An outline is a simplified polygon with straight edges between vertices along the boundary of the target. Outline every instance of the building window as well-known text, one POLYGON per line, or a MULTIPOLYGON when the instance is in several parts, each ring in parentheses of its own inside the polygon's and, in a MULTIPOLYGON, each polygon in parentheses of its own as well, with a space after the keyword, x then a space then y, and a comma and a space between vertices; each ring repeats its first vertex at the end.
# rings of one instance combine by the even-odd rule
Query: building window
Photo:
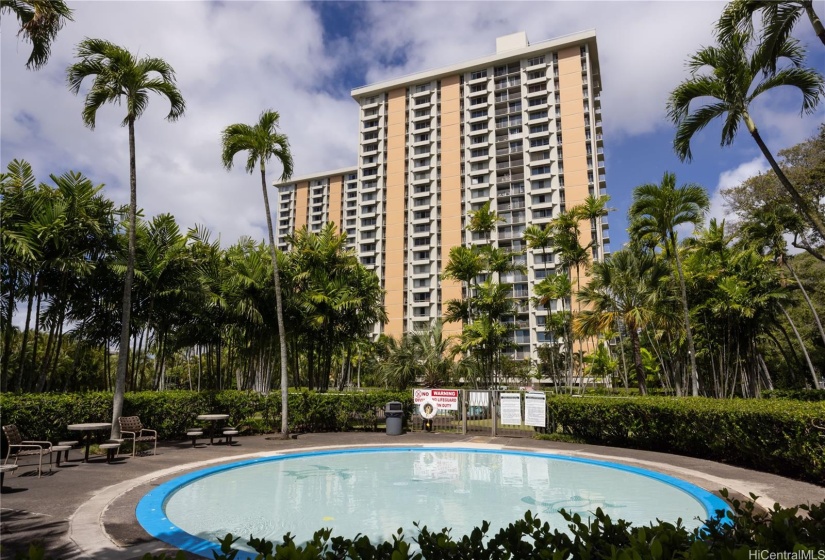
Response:
POLYGON ((471 73, 470 80, 474 80, 484 78, 488 77, 487 76, 487 70, 485 69, 486 70, 482 70, 471 73))

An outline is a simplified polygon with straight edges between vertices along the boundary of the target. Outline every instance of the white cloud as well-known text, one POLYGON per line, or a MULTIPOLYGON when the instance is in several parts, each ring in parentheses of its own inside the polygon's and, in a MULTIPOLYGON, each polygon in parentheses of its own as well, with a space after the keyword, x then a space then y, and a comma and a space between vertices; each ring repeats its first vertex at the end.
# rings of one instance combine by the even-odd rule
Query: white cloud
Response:
POLYGON ((766 171, 771 168, 764 157, 760 156, 721 173, 715 189, 711 197, 710 210, 707 217, 708 221, 714 218, 720 222, 724 219, 729 223, 736 221, 735 215, 730 212, 722 196, 721 192, 726 189, 730 189, 739 185, 749 178, 766 171))
MULTIPOLYGON (((15 157, 31 161, 39 179, 71 169, 83 171, 97 182, 105 182, 108 195, 121 204, 128 200, 128 153, 126 129, 120 127, 123 109, 108 105, 99 112, 97 129, 90 131, 81 123, 82 96, 72 96, 65 87, 65 67, 73 61, 73 47, 85 37, 104 37, 139 54, 162 57, 175 67, 188 113, 177 124, 163 121, 169 106, 155 97, 137 126, 138 198, 148 217, 163 212, 173 213, 183 228, 204 223, 228 245, 244 234, 264 239, 265 225, 258 176, 245 174, 240 154, 231 173, 220 165, 220 131, 231 122, 254 122, 263 108, 279 110, 283 131, 289 136, 299 175, 352 165, 356 162, 358 109, 347 93, 353 79, 371 82, 493 54, 496 37, 524 29, 535 42, 594 27, 597 31, 604 89, 602 99, 606 137, 609 141, 669 128, 663 118, 666 95, 684 76, 685 57, 711 40, 711 28, 724 2, 379 2, 344 3, 337 9, 358 15, 339 23, 333 40, 325 29, 316 5, 299 2, 101 2, 74 2, 75 20, 59 33, 49 65, 35 73, 23 68, 30 46, 18 42, 15 19, 3 18, 0 38, 2 167, 15 157)), ((802 133, 783 106, 765 105, 761 119, 773 142, 804 139, 812 125, 802 133)), ((268 178, 275 181, 280 171, 272 166, 268 178)), ((624 142, 624 149, 634 149, 633 142, 624 142)))
MULTIPOLYGON (((80 116, 85 88, 78 97, 70 94, 64 84, 66 67, 73 61, 73 47, 85 37, 106 38, 140 55, 163 57, 175 68, 179 86, 188 104, 185 116, 174 124, 165 121, 169 103, 155 96, 136 127, 138 201, 148 217, 164 212, 173 213, 184 228, 204 223, 227 244, 246 234, 262 240, 265 236, 265 222, 259 176, 244 173, 245 158, 239 153, 233 171, 224 171, 220 161, 220 131, 233 122, 253 123, 264 108, 279 110, 283 130, 291 138, 297 174, 355 163, 357 109, 352 99, 336 99, 318 89, 341 62, 336 55, 326 55, 320 18, 309 4, 278 2, 211 3, 201 2, 90 2, 73 4, 75 20, 61 31, 48 66, 36 73, 24 70, 28 44, 16 44, 15 20, 7 17, 2 20, 2 166, 15 157, 30 160, 40 180, 69 169, 82 170, 97 182, 106 182, 108 195, 121 204, 128 200, 128 146, 126 129, 121 127, 123 107, 105 106, 99 111, 95 131, 84 128, 80 116)), ((275 181, 281 171, 273 163, 268 178, 275 181)))

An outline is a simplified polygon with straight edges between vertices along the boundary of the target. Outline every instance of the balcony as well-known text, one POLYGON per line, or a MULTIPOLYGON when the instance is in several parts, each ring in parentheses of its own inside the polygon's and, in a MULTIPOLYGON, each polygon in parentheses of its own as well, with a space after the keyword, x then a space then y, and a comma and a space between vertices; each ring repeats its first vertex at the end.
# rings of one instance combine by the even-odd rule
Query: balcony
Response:
POLYGON ((506 183, 510 182, 523 180, 525 174, 522 173, 518 174, 509 174, 497 176, 496 183, 506 183))
MULTIPOLYGON (((524 194, 525 190, 525 187, 514 187, 510 186, 497 189, 497 197, 507 197, 517 195, 524 194)), ((500 210, 504 208, 499 207, 500 210)))

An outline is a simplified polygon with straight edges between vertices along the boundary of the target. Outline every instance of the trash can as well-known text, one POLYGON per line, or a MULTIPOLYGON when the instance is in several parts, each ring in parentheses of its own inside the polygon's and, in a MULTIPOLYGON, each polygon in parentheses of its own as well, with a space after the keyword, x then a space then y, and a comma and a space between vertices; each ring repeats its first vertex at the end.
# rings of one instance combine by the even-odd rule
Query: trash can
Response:
POLYGON ((402 425, 403 421, 403 404, 400 402, 394 401, 392 402, 388 402, 385 406, 386 430, 386 435, 402 435, 403 433, 402 425))

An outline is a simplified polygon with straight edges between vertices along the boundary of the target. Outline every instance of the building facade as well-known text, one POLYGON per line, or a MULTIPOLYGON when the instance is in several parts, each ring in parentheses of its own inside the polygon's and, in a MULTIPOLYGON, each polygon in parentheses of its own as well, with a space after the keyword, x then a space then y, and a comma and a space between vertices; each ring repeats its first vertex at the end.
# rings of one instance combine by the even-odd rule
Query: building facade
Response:
MULTIPOLYGON (((501 280, 511 284, 516 311, 512 319, 516 350, 512 357, 537 359, 537 347, 547 342, 544 327, 549 310, 530 300, 534 285, 557 268, 559 259, 550 252, 528 251, 522 235, 527 224, 543 225, 562 212, 583 202, 588 195, 606 195, 600 98, 601 85, 595 32, 588 31, 530 45, 524 32, 497 38, 496 54, 472 61, 358 88, 351 92, 360 112, 357 166, 279 183, 278 246, 289 248, 284 236, 305 225, 312 231, 327 221, 335 222, 347 236, 361 263, 377 273, 386 292, 385 303, 390 322, 377 330, 393 336, 427 328, 440 317, 448 300, 462 298, 462 286, 440 277, 454 246, 490 243, 513 253, 513 260, 526 266, 527 273, 512 273, 501 280), (488 236, 466 231, 470 214, 488 203, 502 220, 488 236)), ((592 244, 592 260, 601 260, 608 251, 609 236, 606 218, 598 218, 581 225, 581 245, 592 244)), ((461 324, 446 324, 445 334, 460 332, 461 324)))

